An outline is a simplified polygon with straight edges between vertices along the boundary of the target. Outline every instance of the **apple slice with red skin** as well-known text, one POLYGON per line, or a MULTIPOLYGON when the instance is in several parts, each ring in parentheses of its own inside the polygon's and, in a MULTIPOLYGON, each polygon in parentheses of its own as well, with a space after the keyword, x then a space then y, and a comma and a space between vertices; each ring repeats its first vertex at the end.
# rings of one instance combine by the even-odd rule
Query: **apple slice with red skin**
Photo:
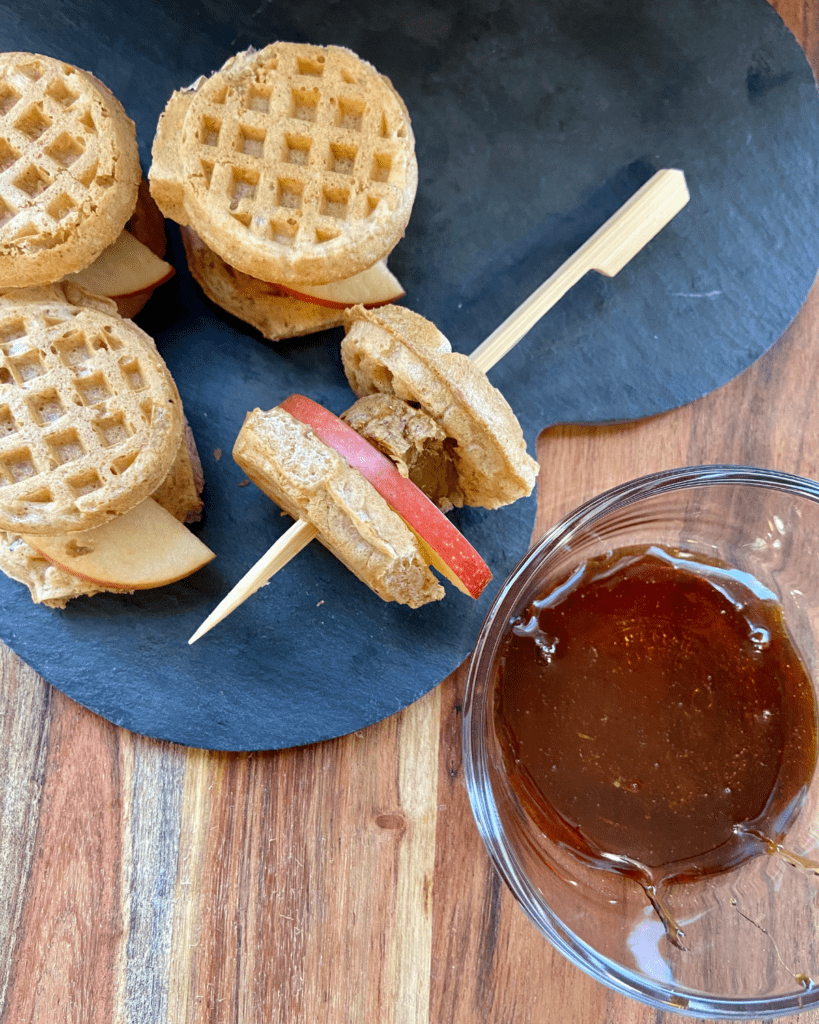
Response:
POLYGON ((102 525, 83 532, 56 536, 24 535, 22 539, 50 562, 73 576, 109 589, 136 590, 163 586, 189 576, 215 557, 214 553, 172 515, 150 497, 134 508, 102 525))
POLYGON ((126 297, 149 289, 153 290, 174 275, 174 268, 156 254, 127 230, 123 230, 114 242, 101 252, 95 261, 78 272, 68 275, 67 279, 96 294, 111 297, 126 297))
POLYGON ((277 284, 277 286, 293 297, 328 307, 340 309, 355 305, 362 305, 368 308, 374 308, 391 303, 403 297, 406 293, 398 280, 387 267, 385 258, 364 271, 346 279, 321 285, 308 285, 294 286, 277 284))
MULTIPOLYGON (((164 218, 151 195, 147 182, 142 178, 139 185, 137 202, 131 217, 125 227, 134 237, 164 262, 167 249, 167 243, 164 218)), ((141 311, 154 292, 154 286, 150 286, 139 291, 124 295, 111 296, 117 305, 119 314, 124 318, 133 318, 141 311)))
POLYGON ((410 480, 402 475, 391 461, 343 421, 322 406, 301 395, 293 394, 279 406, 298 420, 312 428, 318 438, 334 450, 365 477, 413 532, 428 563, 463 592, 477 599, 492 577, 491 571, 479 554, 436 505, 410 480))

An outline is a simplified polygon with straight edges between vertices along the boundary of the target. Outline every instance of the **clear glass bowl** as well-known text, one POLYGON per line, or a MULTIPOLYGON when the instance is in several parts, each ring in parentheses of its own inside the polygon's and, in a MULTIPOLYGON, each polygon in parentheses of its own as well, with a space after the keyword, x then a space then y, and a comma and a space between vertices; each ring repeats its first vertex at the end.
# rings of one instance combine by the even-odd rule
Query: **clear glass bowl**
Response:
MULTIPOLYGON (((610 988, 659 1008, 715 1019, 747 1019, 796 1013, 819 1004, 819 876, 774 856, 758 855, 733 870, 672 887, 667 903, 686 934, 686 952, 669 942, 641 887, 631 879, 583 865, 573 854, 548 839, 525 814, 506 776, 493 724, 494 660, 510 620, 533 598, 587 559, 627 545, 662 544, 716 558, 752 574, 779 597, 790 635, 817 689, 816 663, 819 632, 819 485, 809 480, 768 470, 734 466, 702 466, 662 472, 620 486, 585 503, 547 533, 524 558, 501 589, 485 621, 473 655, 467 685, 464 722, 465 777, 473 812, 487 850, 510 890, 539 930, 571 961, 610 988)), ((806 801, 782 844, 793 854, 819 861, 819 779, 814 775, 806 801)))

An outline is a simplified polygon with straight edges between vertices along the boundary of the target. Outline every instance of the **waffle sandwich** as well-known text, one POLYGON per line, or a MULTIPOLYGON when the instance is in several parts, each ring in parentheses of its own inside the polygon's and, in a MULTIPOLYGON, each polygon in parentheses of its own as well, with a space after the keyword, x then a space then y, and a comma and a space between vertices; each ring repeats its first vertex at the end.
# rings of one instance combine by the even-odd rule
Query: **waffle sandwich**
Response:
POLYGON ((158 123, 149 175, 150 190, 162 213, 180 224, 192 274, 212 300, 274 340, 342 324, 344 307, 358 301, 387 302, 404 293, 384 262, 407 227, 418 178, 412 129, 406 107, 389 81, 348 49, 281 42, 235 55, 216 73, 174 93, 158 123))
POLYGON ((152 508, 146 527, 149 545, 181 546, 191 554, 196 568, 214 556, 180 524, 196 520, 201 509, 201 469, 175 384, 151 338, 130 321, 119 317, 114 303, 66 282, 54 285, 6 291, 0 298, 0 569, 29 587, 34 600, 62 607, 68 598, 107 589, 120 590, 152 585, 150 578, 129 577, 116 560, 141 543, 132 528, 115 530, 115 555, 104 554, 100 571, 99 554, 110 541, 111 523, 133 519, 136 509, 152 508))
POLYGON ((77 284, 116 299, 124 314, 135 315, 155 288, 174 272, 164 260, 164 228, 146 187, 142 186, 135 127, 109 89, 91 74, 62 61, 40 54, 16 52, 0 54, 0 289, 44 285, 68 276, 77 284))

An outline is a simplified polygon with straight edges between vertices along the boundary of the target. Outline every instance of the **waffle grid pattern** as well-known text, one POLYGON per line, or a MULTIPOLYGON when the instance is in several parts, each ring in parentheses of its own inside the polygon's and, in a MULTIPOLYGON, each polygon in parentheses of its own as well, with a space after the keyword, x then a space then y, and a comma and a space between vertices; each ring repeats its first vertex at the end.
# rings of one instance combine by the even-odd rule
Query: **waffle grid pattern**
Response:
POLYGON ((230 74, 218 75, 201 85, 186 119, 186 164, 192 189, 202 192, 201 201, 230 216, 238 230, 245 229, 251 236, 292 249, 319 247, 359 228, 369 230, 367 221, 382 201, 400 217, 408 215, 415 194, 409 178, 415 145, 407 114, 390 85, 375 70, 348 51, 338 48, 314 48, 293 44, 277 44, 259 53, 255 74, 240 78, 240 88, 229 88, 230 74))
POLYGON ((105 205, 103 195, 119 186, 113 174, 118 140, 110 128, 117 116, 108 99, 89 76, 54 59, 32 54, 5 54, 0 62, 0 246, 11 253, 14 246, 31 255, 65 244, 77 226, 105 205), (105 126, 99 123, 104 115, 109 119, 105 126))
POLYGON ((147 478, 166 473, 167 453, 172 460, 178 441, 177 425, 181 414, 170 415, 166 408, 176 400, 161 366, 112 318, 86 310, 70 318, 33 305, 0 312, 0 529, 56 534, 88 528, 107 518, 105 512, 124 503, 130 508, 153 488, 147 478), (155 444, 165 434, 161 449, 155 444))

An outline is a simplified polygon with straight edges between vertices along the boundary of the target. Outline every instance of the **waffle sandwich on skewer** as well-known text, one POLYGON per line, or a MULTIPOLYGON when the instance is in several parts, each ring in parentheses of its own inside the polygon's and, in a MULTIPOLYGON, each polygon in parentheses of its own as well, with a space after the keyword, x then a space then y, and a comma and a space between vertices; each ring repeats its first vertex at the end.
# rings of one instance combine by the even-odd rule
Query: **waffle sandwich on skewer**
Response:
MULTIPOLYGON (((445 596, 429 565, 470 596, 477 599, 492 576, 482 558, 440 510, 467 503, 496 508, 532 492, 539 466, 527 453, 521 428, 506 400, 469 359, 452 352, 448 341, 428 320, 406 309, 391 306, 371 312, 357 306, 345 314, 347 333, 342 345, 343 364, 355 391, 365 396, 340 419, 303 396, 291 396, 273 410, 249 412, 234 447, 234 458, 258 487, 299 521, 285 561, 306 542, 317 537, 380 597, 417 607, 445 596), (356 498, 351 503, 349 490, 334 485, 338 470, 354 482, 356 498), (315 448, 315 458, 300 460, 305 445, 315 448), (402 537, 400 548, 382 524, 402 537)), ((197 639, 269 578, 277 556, 276 545, 210 615, 190 640, 197 639)))

